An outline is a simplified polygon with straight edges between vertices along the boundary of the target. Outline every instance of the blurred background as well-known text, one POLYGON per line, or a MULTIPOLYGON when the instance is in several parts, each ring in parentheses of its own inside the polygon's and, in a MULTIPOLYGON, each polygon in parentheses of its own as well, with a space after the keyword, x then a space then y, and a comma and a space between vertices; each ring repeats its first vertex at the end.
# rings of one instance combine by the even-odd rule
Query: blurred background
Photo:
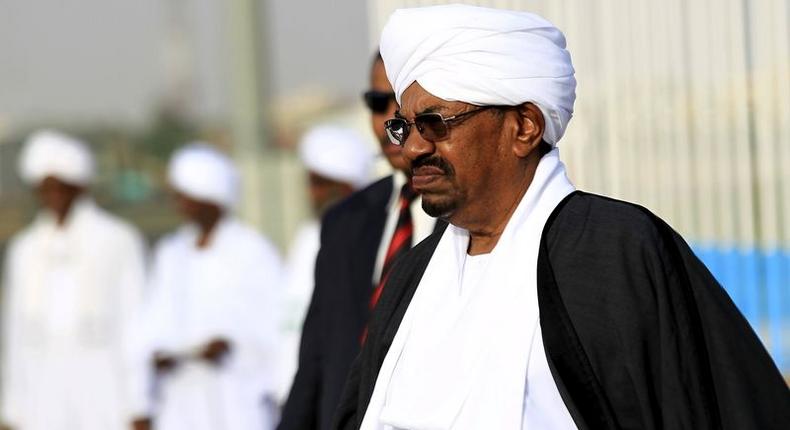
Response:
MULTIPOLYGON (((152 241, 178 223, 164 179, 165 162, 176 147, 195 139, 208 140, 234 155, 244 175, 244 195, 239 214, 271 238, 284 253, 299 223, 309 216, 305 174, 294 149, 301 133, 313 124, 330 122, 359 129, 377 151, 360 94, 367 88, 370 62, 388 14, 397 7, 447 3, 421 0, 135 0, 0 0, 0 246, 30 220, 37 206, 17 176, 16 161, 21 141, 37 127, 54 127, 85 139, 95 149, 100 173, 93 189, 99 203, 135 223, 152 241)), ((546 17, 565 31, 579 81, 575 115, 559 147, 574 182, 583 190, 638 202, 664 218, 690 242, 753 325, 784 373, 790 374, 790 168, 790 3, 786 0, 491 0, 466 3, 533 11, 546 17)), ((383 158, 378 173, 386 172, 383 158)))

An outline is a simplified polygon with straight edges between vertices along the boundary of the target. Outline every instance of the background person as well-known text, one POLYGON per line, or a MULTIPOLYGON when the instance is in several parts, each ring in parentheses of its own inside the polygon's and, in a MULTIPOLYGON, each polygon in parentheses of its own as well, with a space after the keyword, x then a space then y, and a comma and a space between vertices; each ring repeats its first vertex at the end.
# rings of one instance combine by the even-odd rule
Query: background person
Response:
POLYGON ((273 420, 271 405, 264 401, 274 392, 279 339, 277 332, 281 264, 275 248, 262 236, 236 219, 232 212, 238 198, 239 180, 236 168, 228 157, 206 144, 196 143, 180 149, 172 156, 168 173, 178 209, 188 222, 161 240, 156 249, 151 280, 151 298, 148 311, 148 345, 157 377, 155 428, 163 430, 258 430, 271 428, 273 420))
POLYGON ((304 135, 299 146, 299 155, 308 175, 309 193, 313 217, 300 227, 292 242, 286 263, 285 303, 283 313, 281 356, 282 360, 279 373, 281 380, 278 392, 278 403, 285 403, 298 363, 299 342, 302 326, 314 286, 315 262, 320 245, 320 218, 329 207, 348 196, 355 190, 369 183, 373 156, 365 141, 353 130, 335 126, 322 125, 313 128, 304 135))
POLYGON ((6 258, 3 283, 3 369, 2 421, 8 428, 23 430, 82 430, 147 429, 144 361, 133 339, 133 322, 140 305, 145 284, 143 239, 132 226, 98 207, 87 192, 95 172, 92 155, 84 143, 58 132, 46 130, 35 133, 26 141, 19 159, 19 174, 33 188, 41 206, 35 220, 11 240, 6 258))

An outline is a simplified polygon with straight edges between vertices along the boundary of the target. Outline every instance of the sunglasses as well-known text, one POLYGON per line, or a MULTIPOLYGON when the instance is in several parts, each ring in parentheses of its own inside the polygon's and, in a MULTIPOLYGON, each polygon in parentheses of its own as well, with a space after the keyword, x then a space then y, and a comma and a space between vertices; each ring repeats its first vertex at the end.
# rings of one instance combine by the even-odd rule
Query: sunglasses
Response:
POLYGON ((387 135, 392 143, 399 146, 403 145, 407 139, 412 125, 416 126, 417 130, 424 139, 434 142, 444 139, 449 135, 450 124, 454 123, 458 123, 480 112, 494 108, 505 108, 505 106, 490 105, 445 118, 439 113, 425 113, 416 115, 412 123, 403 118, 395 118, 385 121, 385 128, 387 135))
POLYGON ((381 114, 387 112, 391 102, 395 100, 395 92, 383 92, 371 90, 364 93, 363 96, 366 105, 372 112, 381 114))

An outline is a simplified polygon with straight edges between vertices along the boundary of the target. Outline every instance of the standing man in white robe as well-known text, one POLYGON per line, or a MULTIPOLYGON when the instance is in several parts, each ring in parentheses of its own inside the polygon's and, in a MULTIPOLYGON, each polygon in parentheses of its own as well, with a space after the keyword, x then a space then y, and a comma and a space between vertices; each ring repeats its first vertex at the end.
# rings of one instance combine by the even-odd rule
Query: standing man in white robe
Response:
POLYGON ((298 364, 299 345, 303 323, 314 287, 315 262, 320 246, 320 220, 327 208, 368 184, 374 155, 362 138, 355 131, 336 126, 322 125, 313 128, 304 135, 299 146, 300 158, 308 173, 310 203, 314 216, 300 227, 290 247, 286 264, 285 301, 281 331, 283 339, 277 396, 278 403, 282 404, 286 401, 298 364))
POLYGON ((169 181, 175 192, 178 209, 188 222, 173 233, 162 239, 156 249, 151 284, 152 294, 147 315, 150 326, 148 346, 152 352, 151 361, 157 375, 157 400, 154 422, 158 430, 264 430, 271 427, 273 418, 264 398, 272 396, 276 374, 277 348, 278 296, 276 292, 280 285, 280 260, 274 247, 261 235, 235 218, 232 212, 239 194, 239 179, 237 171, 230 159, 209 145, 199 143, 186 146, 174 154, 169 166, 169 181))
POLYGON ((133 353, 131 325, 141 300, 144 283, 144 246, 141 237, 133 227, 99 208, 86 192, 94 173, 92 156, 84 144, 72 138, 53 131, 41 131, 30 137, 23 147, 19 163, 21 178, 35 190, 42 207, 32 224, 12 238, 8 249, 3 274, 3 299, 2 421, 6 428, 25 430, 74 430, 147 429, 144 375, 145 367, 141 356, 133 353))

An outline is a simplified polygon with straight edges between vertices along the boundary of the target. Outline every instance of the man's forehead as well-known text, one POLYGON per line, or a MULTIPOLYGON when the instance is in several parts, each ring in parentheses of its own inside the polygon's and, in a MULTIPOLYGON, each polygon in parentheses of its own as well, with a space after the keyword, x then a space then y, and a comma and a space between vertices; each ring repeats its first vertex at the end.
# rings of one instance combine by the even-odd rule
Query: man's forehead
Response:
POLYGON ((401 104, 399 110, 401 116, 409 117, 423 113, 436 112, 440 113, 450 111, 456 105, 462 105, 465 103, 459 102, 453 102, 442 99, 426 91, 418 82, 414 82, 405 90, 401 96, 401 104))

